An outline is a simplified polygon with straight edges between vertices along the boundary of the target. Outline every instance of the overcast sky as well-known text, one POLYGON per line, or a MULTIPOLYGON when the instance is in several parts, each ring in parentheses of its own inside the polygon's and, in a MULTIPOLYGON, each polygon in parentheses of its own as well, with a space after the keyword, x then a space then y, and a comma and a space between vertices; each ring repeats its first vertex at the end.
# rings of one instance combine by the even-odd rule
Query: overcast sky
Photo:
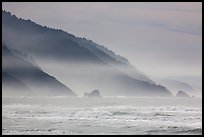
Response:
POLYGON ((79 37, 84 37, 104 46, 125 57, 136 67, 143 72, 152 77, 157 76, 161 77, 182 75, 197 76, 202 77, 202 2, 189 3, 191 2, 183 3, 166 3, 168 2, 160 3, 129 3, 131 2, 125 3, 76 3, 72 2, 66 3, 34 3, 16 2, 18 3, 10 2, 3 2, 1 7, 5 10, 10 12, 18 17, 29 19, 39 24, 49 26, 47 27, 59 28, 71 33, 79 37))

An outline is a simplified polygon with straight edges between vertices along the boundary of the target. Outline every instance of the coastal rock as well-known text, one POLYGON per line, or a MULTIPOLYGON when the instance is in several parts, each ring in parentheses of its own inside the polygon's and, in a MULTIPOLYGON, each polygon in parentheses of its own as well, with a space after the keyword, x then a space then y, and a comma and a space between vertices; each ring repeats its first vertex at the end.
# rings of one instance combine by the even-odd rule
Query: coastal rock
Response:
POLYGON ((85 92, 84 95, 84 96, 89 97, 101 97, 100 92, 100 91, 96 89, 97 90, 95 90, 90 93, 85 92))

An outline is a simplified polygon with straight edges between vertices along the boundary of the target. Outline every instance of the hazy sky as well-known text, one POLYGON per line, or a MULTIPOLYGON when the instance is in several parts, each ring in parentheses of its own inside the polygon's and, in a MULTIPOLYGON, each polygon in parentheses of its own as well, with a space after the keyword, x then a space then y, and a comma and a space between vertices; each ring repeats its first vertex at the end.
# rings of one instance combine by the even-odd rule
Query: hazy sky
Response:
POLYGON ((135 66, 149 76, 162 76, 160 77, 181 75, 198 76, 202 75, 202 2, 189 3, 191 2, 183 3, 155 3, 136 3, 138 2, 133 3, 129 2, 125 3, 76 3, 72 2, 66 3, 35 3, 27 2, 29 3, 21 2, 3 2, 2 7, 4 10, 9 11, 19 17, 31 20, 39 24, 62 29, 75 35, 75 36, 84 37, 104 46, 125 57, 135 66))

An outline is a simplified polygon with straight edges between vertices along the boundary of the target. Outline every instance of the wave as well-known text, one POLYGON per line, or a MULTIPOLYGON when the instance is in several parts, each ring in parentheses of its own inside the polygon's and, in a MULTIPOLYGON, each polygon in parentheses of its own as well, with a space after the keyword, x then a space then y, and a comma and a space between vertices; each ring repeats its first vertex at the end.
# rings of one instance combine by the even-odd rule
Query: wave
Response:
POLYGON ((176 116, 172 114, 162 113, 157 112, 152 115, 157 116, 170 116, 168 117, 172 116, 176 116))
POLYGON ((202 133, 202 128, 195 128, 193 129, 184 129, 176 132, 176 133, 187 134, 196 134, 201 135, 202 133))
POLYGON ((129 115, 131 113, 127 112, 117 111, 119 112, 115 112, 111 115, 118 115, 116 116, 125 115, 129 115))
POLYGON ((190 128, 190 129, 187 127, 172 126, 168 126, 166 129, 166 127, 162 127, 150 130, 148 130, 144 131, 148 134, 163 134, 168 135, 166 134, 171 135, 176 135, 174 134, 181 135, 202 135, 202 128, 190 128))

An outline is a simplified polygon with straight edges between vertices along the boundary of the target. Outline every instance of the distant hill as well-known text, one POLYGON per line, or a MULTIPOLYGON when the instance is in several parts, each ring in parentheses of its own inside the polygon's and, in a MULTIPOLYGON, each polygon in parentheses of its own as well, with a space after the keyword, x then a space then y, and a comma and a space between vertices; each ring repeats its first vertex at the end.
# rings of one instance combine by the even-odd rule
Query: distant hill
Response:
POLYGON ((176 95, 179 90, 180 90, 190 95, 195 95, 195 92, 193 88, 190 84, 176 80, 168 79, 160 79, 159 81, 158 79, 159 83, 160 83, 166 87, 175 95, 176 95))
POLYGON ((176 95, 176 97, 191 97, 189 95, 182 91, 178 91, 176 95))
POLYGON ((36 94, 32 93, 32 92, 23 82, 11 76, 6 72, 2 71, 2 95, 3 97, 16 96, 33 96, 36 94))
POLYGON ((161 85, 157 85, 150 79, 147 76, 136 69, 130 64, 128 60, 101 45, 95 44, 97 43, 91 41, 84 38, 78 38, 71 34, 64 31, 58 29, 54 29, 39 25, 35 23, 30 20, 25 20, 17 17, 6 11, 2 11, 2 37, 3 41, 11 48, 17 49, 28 54, 33 57, 39 66, 48 73, 53 75, 61 81, 66 85, 71 85, 73 90, 83 94, 85 90, 86 91, 90 91, 92 89, 100 89, 104 92, 101 94, 108 96, 108 95, 147 96, 171 96, 171 94, 165 87, 161 85))
MULTIPOLYGON (((26 96, 27 95, 43 95, 47 96, 51 95, 70 95, 75 96, 75 93, 70 89, 61 83, 55 78, 44 72, 39 68, 27 60, 24 60, 25 57, 21 58, 20 54, 21 55, 20 51, 18 51, 19 55, 18 57, 13 55, 12 50, 10 50, 7 46, 3 45, 2 46, 2 79, 3 87, 5 87, 3 91, 4 95, 18 95, 22 96, 22 95, 26 96)), ((16 49, 15 52, 17 51, 16 49)))

